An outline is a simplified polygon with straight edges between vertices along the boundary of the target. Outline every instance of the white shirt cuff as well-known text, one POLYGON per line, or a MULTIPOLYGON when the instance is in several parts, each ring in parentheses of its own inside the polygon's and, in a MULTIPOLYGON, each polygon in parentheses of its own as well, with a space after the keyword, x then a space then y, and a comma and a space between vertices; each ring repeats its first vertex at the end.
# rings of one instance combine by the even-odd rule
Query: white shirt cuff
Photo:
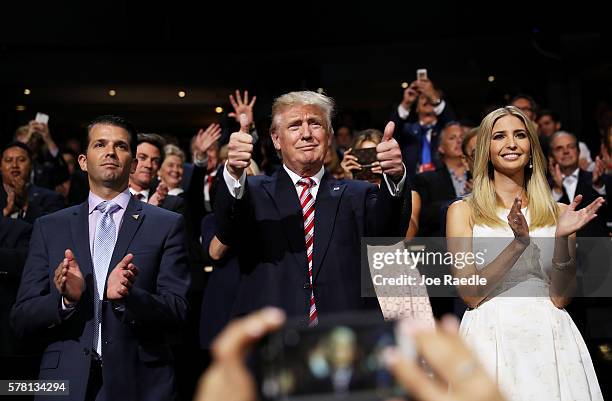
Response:
POLYGON ((410 110, 405 108, 402 104, 400 104, 397 109, 399 117, 404 120, 407 119, 410 113, 410 110))
POLYGON ((406 168, 404 164, 404 172, 401 180, 396 184, 392 181, 391 181, 387 175, 383 173, 383 176, 387 187, 389 191, 393 197, 398 197, 402 190, 405 183, 406 177, 406 168))
POLYGON ((244 170, 239 180, 236 180, 229 172, 227 168, 227 162, 223 170, 223 174, 224 180, 230 193, 233 197, 237 199, 241 199, 244 192, 244 188, 246 180, 246 170, 244 170))
POLYGON ((59 148, 56 147, 52 149, 50 148, 49 147, 49 152, 53 158, 56 158, 59 153, 59 148))
POLYGON ((600 195, 605 196, 606 194, 606 189, 605 184, 598 188, 593 185, 593 189, 600 195))
POLYGON ((193 163, 196 166, 202 168, 206 168, 207 166, 208 161, 208 157, 205 153, 205 157, 203 159, 199 159, 197 158, 197 154, 194 154, 193 163))
POLYGON ((441 100, 440 104, 434 107, 434 112, 438 117, 444 111, 446 104, 444 100, 441 100))

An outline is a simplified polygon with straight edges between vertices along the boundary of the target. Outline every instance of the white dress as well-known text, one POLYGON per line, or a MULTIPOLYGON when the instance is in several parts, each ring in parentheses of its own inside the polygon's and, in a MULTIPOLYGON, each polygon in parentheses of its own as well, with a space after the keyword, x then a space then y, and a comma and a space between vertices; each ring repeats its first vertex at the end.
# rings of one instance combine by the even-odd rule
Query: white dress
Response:
MULTIPOLYGON (((600 388, 589 353, 582 337, 568 313, 554 306, 548 295, 549 289, 549 276, 552 266, 553 242, 555 226, 531 230, 532 241, 500 284, 492 292, 493 297, 472 310, 466 311, 461 323, 461 333, 476 352, 487 370, 497 381, 503 393, 510 401, 589 400, 604 400, 600 388)), ((487 247, 484 267, 502 251, 514 236, 509 226, 502 228, 492 228, 478 225, 473 228, 473 251, 487 247)), ((501 209, 499 215, 505 221, 510 210, 501 209)), ((529 212, 523 208, 523 213, 529 223, 529 212)))

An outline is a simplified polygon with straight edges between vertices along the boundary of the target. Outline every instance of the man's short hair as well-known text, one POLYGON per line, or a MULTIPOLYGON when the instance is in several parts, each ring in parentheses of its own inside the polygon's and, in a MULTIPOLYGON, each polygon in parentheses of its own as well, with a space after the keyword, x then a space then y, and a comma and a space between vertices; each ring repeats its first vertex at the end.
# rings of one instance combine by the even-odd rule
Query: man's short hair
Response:
POLYGON ((335 103, 332 98, 316 92, 310 91, 297 91, 282 95, 274 100, 272 107, 272 123, 270 129, 271 134, 277 128, 278 120, 278 116, 285 108, 297 105, 313 105, 318 107, 325 111, 327 130, 330 135, 333 135, 333 128, 331 122, 334 112, 335 103))
POLYGON ((579 147, 579 143, 578 139, 576 135, 568 131, 565 131, 561 130, 556 132, 550 137, 550 143, 551 147, 556 138, 560 136, 566 135, 572 137, 578 149, 579 147))
POLYGON ((531 111, 535 114, 536 114, 537 110, 537 105, 534 99, 529 95, 523 93, 519 93, 513 97, 510 103, 510 104, 514 104, 515 100, 523 99, 527 100, 530 104, 531 111))
POLYGON ((27 145, 22 142, 18 141, 12 141, 3 147, 0 154, 3 158, 4 152, 10 148, 17 147, 23 149, 26 153, 31 163, 32 161, 32 157, 33 157, 31 149, 27 145))
POLYGON ((440 132, 440 136, 439 140, 442 141, 443 138, 446 131, 450 128, 454 126, 461 128, 461 123, 458 121, 453 120, 448 122, 443 126, 443 127, 440 132))
POLYGON ((135 128, 131 122, 124 118, 120 116, 112 115, 103 115, 97 117, 91 121, 87 127, 86 148, 88 148, 90 139, 90 133, 94 126, 99 124, 102 125, 108 125, 117 127, 122 128, 127 131, 129 138, 129 144, 131 153, 134 158, 136 154, 137 140, 137 132, 135 128))
POLYGON ((160 165, 165 158, 165 149, 166 143, 165 139, 161 136, 157 134, 151 133, 139 133, 137 136, 137 146, 143 143, 147 143, 155 147, 159 150, 160 156, 160 165))

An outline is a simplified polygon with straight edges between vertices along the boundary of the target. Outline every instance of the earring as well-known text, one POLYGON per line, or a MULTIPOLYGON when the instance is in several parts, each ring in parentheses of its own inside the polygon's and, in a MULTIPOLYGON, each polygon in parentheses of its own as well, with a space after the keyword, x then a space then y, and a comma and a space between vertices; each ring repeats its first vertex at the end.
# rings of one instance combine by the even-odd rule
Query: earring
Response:
POLYGON ((533 168, 532 162, 532 158, 530 154, 530 156, 528 168, 531 169, 533 168))

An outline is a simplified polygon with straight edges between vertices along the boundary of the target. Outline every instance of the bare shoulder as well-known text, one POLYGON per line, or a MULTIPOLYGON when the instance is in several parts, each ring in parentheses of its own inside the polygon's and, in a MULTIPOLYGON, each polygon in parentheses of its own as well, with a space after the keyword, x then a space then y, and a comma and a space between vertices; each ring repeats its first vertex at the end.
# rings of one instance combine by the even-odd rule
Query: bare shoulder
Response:
POLYGON ((455 237, 466 236, 471 236, 472 230, 472 211, 467 201, 463 200, 459 200, 451 204, 448 210, 447 217, 447 236, 455 237))

